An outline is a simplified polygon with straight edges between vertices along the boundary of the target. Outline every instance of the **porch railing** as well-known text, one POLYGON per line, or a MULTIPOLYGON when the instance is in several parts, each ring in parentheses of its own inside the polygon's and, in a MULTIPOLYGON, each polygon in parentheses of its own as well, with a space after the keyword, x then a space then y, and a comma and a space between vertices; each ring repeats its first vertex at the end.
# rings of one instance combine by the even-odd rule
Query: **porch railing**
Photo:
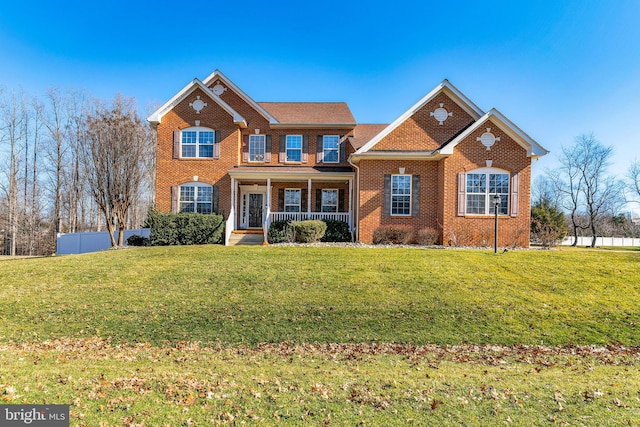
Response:
POLYGON ((294 221, 311 220, 318 220, 327 219, 338 220, 346 222, 351 226, 350 221, 350 213, 348 212, 333 213, 323 212, 271 212, 269 222, 285 220, 290 219, 294 221))

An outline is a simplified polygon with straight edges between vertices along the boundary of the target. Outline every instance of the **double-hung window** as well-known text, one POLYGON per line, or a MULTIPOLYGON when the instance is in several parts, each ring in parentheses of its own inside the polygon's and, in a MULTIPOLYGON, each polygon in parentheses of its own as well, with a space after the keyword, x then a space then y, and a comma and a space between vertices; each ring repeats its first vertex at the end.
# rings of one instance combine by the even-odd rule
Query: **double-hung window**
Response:
POLYGON ((301 162, 302 158, 302 135, 286 135, 286 162, 301 162))
POLYGON ((411 216, 411 175, 391 175, 391 216, 411 216))
POLYGON ((190 130, 183 130, 181 133, 181 157, 186 158, 213 158, 214 154, 214 141, 215 143, 214 131, 201 129, 192 129, 190 130))
POLYGON ((321 212, 338 212, 338 190, 334 189, 323 189, 321 195, 322 199, 321 202, 321 212))
POLYGON ((492 198, 497 194, 500 198, 498 214, 503 215, 508 215, 509 183, 509 173, 495 173, 489 172, 478 171, 466 173, 466 214, 488 215, 495 214, 495 205, 492 198))
POLYGON ((204 184, 195 184, 187 184, 180 186, 179 209, 180 212, 189 212, 194 213, 194 212, 206 214, 212 213, 213 188, 211 186, 204 184))
POLYGON ((265 135, 249 135, 249 162, 265 162, 265 135))
POLYGON ((339 136, 335 135, 323 135, 323 163, 339 163, 339 136))
POLYGON ((284 194, 284 206, 285 212, 301 212, 301 189, 285 189, 284 194))

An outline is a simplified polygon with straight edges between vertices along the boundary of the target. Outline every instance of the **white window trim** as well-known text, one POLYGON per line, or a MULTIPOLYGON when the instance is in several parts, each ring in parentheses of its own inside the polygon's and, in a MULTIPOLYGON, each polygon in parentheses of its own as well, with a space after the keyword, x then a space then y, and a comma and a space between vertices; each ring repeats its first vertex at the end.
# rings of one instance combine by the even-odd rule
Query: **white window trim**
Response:
MULTIPOLYGON (((389 207, 390 211, 389 212, 390 216, 403 217, 410 217, 412 214, 412 201, 413 203, 412 196, 413 188, 412 175, 406 174, 391 174, 390 191, 390 196, 389 207), (409 214, 393 214, 393 198, 394 197, 393 190, 393 181, 394 177, 405 177, 409 177, 409 214)), ((400 196, 406 196, 404 195, 397 195, 400 196)))
POLYGON ((323 163, 327 163, 331 164, 336 163, 340 163, 340 136, 338 135, 323 135, 323 163), (327 150, 325 144, 325 139, 330 137, 331 138, 336 138, 338 142, 336 149, 333 149, 327 150), (337 153, 337 161, 327 161, 327 151, 336 151, 337 153))
POLYGON ((302 201, 302 190, 299 188, 285 188, 284 191, 284 195, 283 206, 284 212, 287 212, 298 213, 302 212, 302 205, 301 207, 302 201), (287 191, 297 191, 299 194, 299 202, 297 205, 293 204, 287 204, 287 199, 286 195, 287 191), (287 211, 287 206, 298 206, 298 211, 287 211))
MULTIPOLYGON (((186 212, 182 210, 183 204, 189 204, 193 205, 193 209, 192 213, 199 213, 197 209, 199 193, 199 188, 210 188, 213 194, 213 186, 205 183, 195 182, 182 183, 184 184, 179 185, 178 204, 178 212, 186 212), (183 202, 182 197, 183 187, 194 187, 194 201, 183 202)), ((209 202, 200 202, 203 203, 209 203, 211 206, 210 212, 213 213, 213 199, 209 202)))
POLYGON ((465 216, 478 217, 494 216, 496 212, 491 212, 491 207, 493 204, 492 198, 496 193, 489 193, 489 174, 507 175, 507 193, 497 193, 501 196, 506 196, 507 202, 506 209, 506 213, 498 212, 498 216, 510 216, 510 196, 512 191, 511 184, 511 178, 512 176, 509 172, 502 169, 492 168, 481 168, 465 172, 465 191, 464 208, 465 216), (482 174, 486 175, 487 189, 485 193, 469 193, 467 190, 467 176, 470 174, 482 174), (484 194, 485 198, 485 213, 469 213, 467 209, 468 205, 467 202, 469 195, 479 195, 484 194))
POLYGON ((338 189, 330 188, 324 188, 322 189, 321 190, 321 212, 332 213, 338 213, 339 209, 339 191, 338 189), (335 198, 336 202, 335 205, 331 205, 327 204, 324 203, 323 194, 326 191, 332 191, 336 193, 336 197, 335 198), (335 206, 335 211, 324 211, 324 206, 331 206, 331 207, 335 206))
POLYGON ((186 128, 180 130, 180 158, 187 159, 210 159, 214 158, 215 154, 215 130, 210 128, 197 126, 195 127, 186 128), (212 144, 200 144, 200 132, 213 132, 213 140, 212 144), (183 138, 184 132, 196 132, 196 140, 195 144, 183 144, 183 138), (200 145, 208 146, 212 146, 212 156, 201 157, 200 154, 200 145), (190 146, 194 146, 196 151, 196 156, 183 156, 183 148, 185 145, 190 146))
POLYGON ((302 161, 304 139, 303 135, 299 134, 294 134, 290 135, 286 135, 285 138, 285 162, 288 163, 301 163, 302 161), (288 160, 288 153, 289 149, 288 147, 289 137, 299 137, 300 139, 300 148, 295 148, 290 150, 299 150, 300 152, 300 160, 288 160))
POLYGON ((249 155, 249 159, 248 159, 250 163, 264 163, 265 161, 266 145, 266 135, 262 134, 250 134, 249 136, 248 149, 249 155), (251 157, 251 145, 252 137, 262 137, 262 160, 252 160, 251 157))

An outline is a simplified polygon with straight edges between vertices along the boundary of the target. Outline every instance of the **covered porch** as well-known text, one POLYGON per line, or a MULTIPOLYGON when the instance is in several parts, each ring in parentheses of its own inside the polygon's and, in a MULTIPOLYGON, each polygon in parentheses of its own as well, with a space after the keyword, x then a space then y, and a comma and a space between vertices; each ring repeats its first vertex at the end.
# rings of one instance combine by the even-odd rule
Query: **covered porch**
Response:
POLYGON ((354 173, 349 167, 261 167, 239 166, 228 171, 231 178, 231 210, 225 227, 225 245, 229 244, 232 234, 261 232, 263 239, 266 243, 269 227, 274 221, 291 220, 298 221, 310 219, 318 220, 329 219, 343 221, 349 225, 349 229, 353 232, 353 187, 354 173))

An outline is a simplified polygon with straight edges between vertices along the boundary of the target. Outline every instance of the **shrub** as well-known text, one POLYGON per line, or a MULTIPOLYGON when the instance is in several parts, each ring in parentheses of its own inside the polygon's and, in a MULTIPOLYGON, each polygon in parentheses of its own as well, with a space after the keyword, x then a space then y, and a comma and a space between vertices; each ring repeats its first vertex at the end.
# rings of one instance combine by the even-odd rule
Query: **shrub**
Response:
POLYGON ((438 231, 432 228, 425 228, 419 230, 416 237, 416 243, 420 245, 429 246, 434 245, 438 238, 438 231))
POLYGON ((531 212, 531 225, 530 229, 532 241, 546 247, 554 246, 567 235, 567 230, 566 220, 562 211, 548 199, 544 198, 533 206, 531 212))
POLYGON ((128 246, 149 246, 150 244, 150 239, 146 237, 138 235, 132 235, 128 237, 126 241, 128 246))
POLYGON ((373 235, 373 244, 410 244, 413 240, 413 230, 410 226, 396 225, 389 225, 385 226, 381 226, 374 230, 373 235))
POLYGON ((324 219, 322 220, 326 225, 327 227, 324 235, 321 239, 322 242, 352 242, 352 237, 350 229, 348 223, 344 221, 329 219, 324 219))
POLYGON ((293 231, 290 220, 282 220, 280 221, 275 221, 271 223, 268 231, 267 238, 268 242, 272 244, 276 243, 293 242, 293 231))
POLYGON ((303 221, 295 222, 290 223, 294 230, 295 241, 302 243, 310 243, 319 241, 325 234, 327 228, 327 224, 320 220, 307 220, 303 221))
POLYGON ((155 211, 151 211, 148 216, 145 226, 151 229, 150 238, 150 245, 155 246, 178 245, 213 244, 217 244, 222 243, 224 227, 223 216, 218 214, 175 213, 160 213, 155 211))

